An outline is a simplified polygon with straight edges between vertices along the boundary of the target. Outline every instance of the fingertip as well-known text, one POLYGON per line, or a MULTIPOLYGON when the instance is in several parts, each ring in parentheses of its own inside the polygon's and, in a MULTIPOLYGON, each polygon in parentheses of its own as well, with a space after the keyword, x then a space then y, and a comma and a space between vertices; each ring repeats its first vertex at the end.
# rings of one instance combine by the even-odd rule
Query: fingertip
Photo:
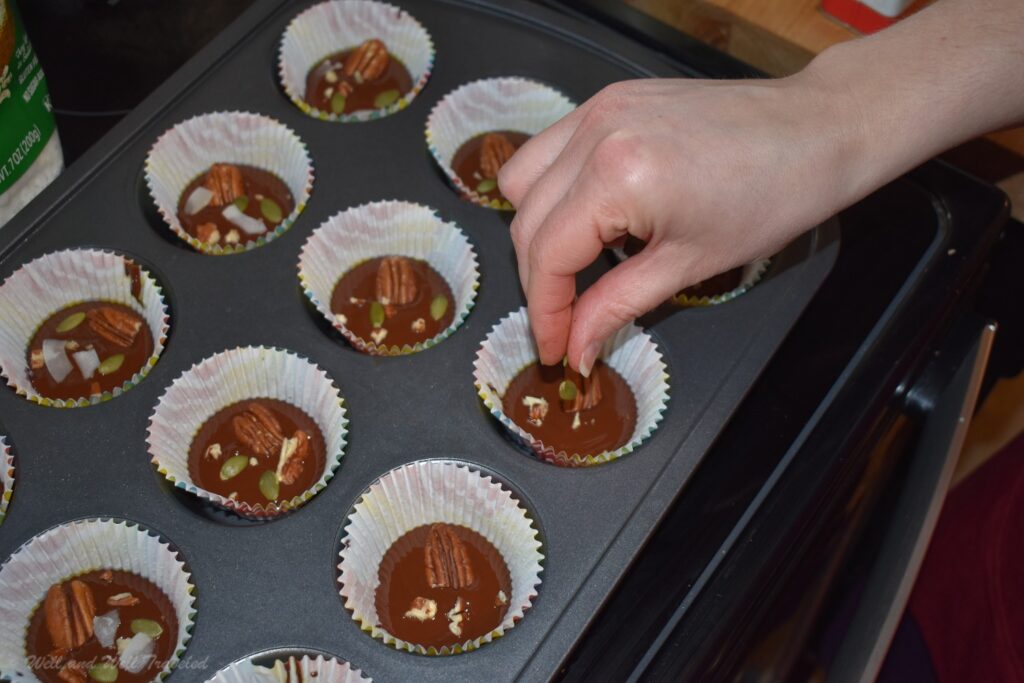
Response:
POLYGON ((551 314, 542 314, 530 313, 530 321, 537 347, 539 362, 544 365, 554 365, 561 362, 565 356, 568 342, 571 311, 567 311, 551 314))

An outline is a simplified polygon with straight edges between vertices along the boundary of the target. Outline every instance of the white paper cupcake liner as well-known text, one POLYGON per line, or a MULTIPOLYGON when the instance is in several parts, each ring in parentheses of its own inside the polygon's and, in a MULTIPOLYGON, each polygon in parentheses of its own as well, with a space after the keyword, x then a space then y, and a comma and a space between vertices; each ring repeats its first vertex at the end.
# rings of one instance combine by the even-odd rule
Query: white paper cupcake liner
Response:
POLYGON ((305 293, 319 312, 359 350, 372 355, 396 355, 412 353, 434 346, 452 334, 463 322, 474 305, 479 282, 477 257, 467 237, 455 224, 443 222, 431 208, 405 201, 381 201, 350 208, 332 216, 314 231, 302 248, 299 264, 299 279, 305 293), (331 298, 335 285, 344 274, 366 260, 391 255, 405 256, 422 260, 430 264, 450 286, 454 300, 453 322, 437 336, 411 346, 377 344, 372 340, 362 339, 338 321, 330 308, 331 298))
POLYGON ((10 447, 7 443, 4 436, 0 435, 0 482, 3 486, 3 492, 0 496, 0 525, 4 521, 9 504, 12 496, 15 483, 15 472, 14 459, 10 447))
POLYGON ((0 287, 0 370, 10 386, 27 399, 42 405, 58 407, 78 407, 97 403, 120 395, 134 386, 148 374, 161 355, 165 345, 169 328, 169 315, 161 289, 153 277, 143 268, 138 269, 141 287, 139 300, 132 296, 132 281, 125 269, 132 259, 111 252, 86 249, 73 249, 46 254, 28 263, 12 274, 0 287), (90 300, 113 302, 127 306, 141 315, 150 330, 154 345, 153 353, 140 370, 129 380, 111 391, 71 400, 47 398, 39 394, 31 384, 27 362, 28 345, 41 324, 51 315, 68 306, 90 300))
POLYGON ((0 568, 0 667, 0 677, 13 681, 37 681, 29 666, 25 643, 26 633, 32 615, 51 586, 87 572, 103 569, 126 571, 147 579, 164 592, 175 610, 178 624, 174 654, 161 670, 160 679, 168 675, 182 656, 190 638, 195 616, 194 589, 191 578, 177 552, 149 531, 132 522, 107 519, 90 519, 66 523, 39 534, 14 553, 0 568))
POLYGON ((216 673, 207 683, 373 683, 371 679, 347 662, 319 653, 308 653, 269 651, 255 654, 233 663, 216 673), (285 664, 286 678, 278 677, 271 668, 277 660, 285 664))
POLYGON ((522 307, 497 323, 482 344, 474 364, 474 376, 476 388, 486 407, 513 436, 542 459, 557 465, 575 467, 596 465, 616 459, 633 451, 654 432, 662 418, 668 399, 669 389, 667 369, 653 339, 636 325, 627 325, 605 342, 599 357, 627 382, 637 402, 637 424, 628 442, 617 449, 600 453, 568 453, 543 443, 514 422, 504 413, 502 399, 511 381, 527 366, 537 362, 538 358, 526 308, 522 307))
POLYGON ((503 635, 521 619, 537 594, 543 557, 536 529, 521 503, 497 482, 464 463, 446 460, 424 460, 410 463, 390 471, 375 482, 363 493, 348 520, 342 545, 339 581, 346 607, 363 630, 396 649, 427 655, 448 655, 473 650, 503 635), (484 536, 503 557, 510 573, 512 587, 508 610, 502 623, 486 636, 439 649, 405 641, 384 630, 380 625, 374 601, 379 583, 379 567, 388 549, 404 534, 419 526, 439 522, 465 526, 484 536))
POLYGON ((505 200, 491 200, 479 194, 460 179, 452 167, 454 156, 465 142, 484 133, 508 130, 534 135, 542 131, 575 109, 576 104, 549 86, 516 76, 479 80, 465 84, 448 94, 435 105, 428 118, 426 126, 426 139, 429 150, 442 169, 461 194, 475 203, 497 209, 512 210, 512 205, 505 200))
POLYGON ((242 347, 220 352, 198 363, 175 380, 159 400, 150 421, 147 442, 152 462, 171 483, 196 496, 249 518, 270 518, 301 506, 326 486, 340 464, 346 442, 347 420, 340 392, 325 372, 308 360, 289 351, 264 347, 242 347), (200 427, 220 409, 254 397, 280 400, 302 410, 314 420, 320 429, 326 446, 324 469, 316 483, 301 494, 289 500, 264 505, 234 500, 199 487, 190 477, 188 463, 189 448, 200 427))
POLYGON ((306 146, 292 130, 273 118, 259 114, 239 112, 216 112, 197 116, 177 124, 160 136, 148 153, 145 164, 145 180, 157 208, 166 223, 176 235, 198 251, 214 255, 239 253, 264 245, 285 233, 304 209, 309 199, 313 182, 313 165, 306 146), (283 181, 293 196, 295 207, 276 227, 253 241, 233 245, 204 243, 184 230, 178 218, 178 205, 181 195, 189 184, 216 163, 227 163, 252 166, 272 173, 283 181))
POLYGON ((428 82, 433 66, 435 53, 431 37, 424 27, 409 13, 391 4, 369 0, 332 0, 312 6, 295 17, 287 27, 281 41, 278 64, 280 82, 286 94, 297 107, 308 115, 323 120, 337 122, 354 122, 374 120, 400 111, 408 106, 428 82), (322 111, 311 106, 304 99, 307 75, 312 68, 329 55, 356 47, 369 39, 380 39, 391 53, 408 69, 413 83, 413 88, 388 107, 372 110, 364 110, 340 115, 322 111))

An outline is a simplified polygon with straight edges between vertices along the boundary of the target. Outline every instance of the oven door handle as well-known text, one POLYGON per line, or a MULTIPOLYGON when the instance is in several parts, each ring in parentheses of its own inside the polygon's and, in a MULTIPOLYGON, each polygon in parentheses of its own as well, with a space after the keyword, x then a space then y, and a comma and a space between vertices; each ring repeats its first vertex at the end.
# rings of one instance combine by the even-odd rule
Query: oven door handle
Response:
POLYGON ((949 351, 938 355, 913 388, 906 395, 911 408, 925 413, 921 434, 910 464, 905 491, 896 505, 891 523, 882 541, 877 559, 871 569, 857 610, 829 672, 829 681, 870 683, 876 679, 903 614, 937 522, 976 404, 996 328, 994 324, 979 321, 973 317, 968 334, 951 335, 949 351))

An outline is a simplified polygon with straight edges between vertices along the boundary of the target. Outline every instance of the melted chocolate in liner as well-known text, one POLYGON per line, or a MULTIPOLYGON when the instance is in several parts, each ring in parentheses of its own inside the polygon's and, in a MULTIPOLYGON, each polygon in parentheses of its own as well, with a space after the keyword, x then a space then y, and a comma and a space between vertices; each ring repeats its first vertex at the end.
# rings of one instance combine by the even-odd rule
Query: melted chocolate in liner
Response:
POLYGON ((572 429, 577 413, 563 411, 559 396, 559 386, 565 378, 565 371, 562 365, 544 366, 537 363, 527 366, 511 381, 503 397, 503 411, 513 422, 546 445, 569 454, 594 455, 621 447, 629 441, 637 424, 637 407, 634 395, 626 381, 614 370, 599 360, 591 372, 600 381, 602 398, 595 407, 579 412, 578 428, 572 429), (530 409, 523 401, 526 396, 547 400, 547 412, 539 426, 530 421, 530 409))
MULTIPOLYGON (((701 282, 681 290, 676 296, 686 296, 696 298, 717 296, 728 293, 740 286, 743 278, 743 267, 737 267, 720 274, 711 277, 701 282)), ((637 255, 644 247, 645 242, 631 235, 626 238, 622 251, 629 256, 637 255)))
POLYGON ((389 91, 395 91, 399 94, 392 102, 411 91, 413 86, 412 78, 408 70, 393 54, 389 54, 389 63, 383 74, 377 79, 359 84, 351 78, 346 76, 342 68, 345 60, 354 50, 350 49, 330 55, 319 62, 311 69, 307 76, 304 100, 313 107, 324 112, 334 114, 347 114, 362 110, 373 110, 382 108, 376 99, 389 91), (339 85, 345 81, 353 87, 352 92, 345 97, 344 108, 339 111, 332 107, 332 98, 338 91, 339 85), (336 79, 332 84, 327 73, 333 73, 336 79))
POLYGON ((380 328, 373 328, 371 316, 371 307, 376 298, 376 285, 377 275, 383 256, 363 262, 344 274, 335 286, 331 299, 331 312, 355 335, 367 341, 373 340, 379 345, 394 346, 412 345, 430 339, 446 329, 453 322, 455 309, 454 300, 450 287, 443 277, 426 262, 418 259, 410 259, 417 287, 417 294, 412 303, 391 308, 391 317, 386 317, 380 328), (444 314, 436 321, 431 314, 431 302, 438 296, 446 297, 448 304, 444 314), (422 321, 422 331, 414 331, 420 327, 417 321, 422 321), (380 330, 386 330, 388 334, 381 336, 380 330), (380 341, 374 338, 375 333, 380 341))
POLYGON ((27 352, 27 360, 31 384, 42 396, 52 399, 76 399, 83 398, 119 387, 127 381, 147 363, 154 350, 154 342, 148 325, 139 314, 129 307, 117 303, 97 301, 87 301, 58 311, 46 319, 30 340, 27 352), (72 350, 66 351, 73 370, 60 382, 56 382, 45 365, 38 368, 32 368, 33 351, 41 352, 43 341, 52 339, 78 343, 77 352, 93 347, 101 362, 118 355, 124 355, 124 360, 117 369, 104 376, 98 368, 87 380, 72 357, 72 350), (66 320, 79 313, 88 313, 103 308, 111 308, 124 313, 141 324, 132 344, 127 348, 114 344, 96 332, 87 318, 66 332, 58 332, 57 328, 66 320))
MULTIPOLYGON (((93 595, 97 615, 102 616, 116 609, 120 619, 113 647, 104 648, 94 635, 80 647, 65 654, 58 652, 47 627, 45 611, 42 601, 31 617, 26 638, 26 649, 33 673, 44 683, 65 683, 59 676, 60 671, 70 660, 86 663, 85 672, 93 664, 106 661, 117 664, 116 638, 133 638, 132 620, 145 619, 157 622, 164 630, 155 641, 155 657, 143 671, 133 675, 120 668, 117 678, 117 683, 134 683, 154 680, 167 661, 173 656, 178 634, 178 623, 176 613, 168 597, 153 583, 135 574, 123 571, 97 570, 75 577, 88 585, 93 595), (138 605, 116 607, 108 605, 108 598, 127 592, 139 599, 138 605)), ((92 681, 86 672, 85 680, 92 681)))
POLYGON ((232 419, 245 412, 255 403, 270 411, 280 424, 282 434, 290 439, 297 429, 305 432, 309 438, 309 453, 295 482, 291 484, 279 483, 278 503, 287 501, 311 488, 322 476, 325 466, 326 448, 323 436, 315 421, 300 409, 286 402, 267 398, 255 398, 232 404, 218 411, 201 426, 190 445, 188 457, 189 473, 194 483, 208 491, 251 504, 266 505, 271 502, 260 490, 260 478, 266 471, 276 472, 280 453, 278 448, 269 458, 257 456, 238 439, 232 419), (221 470, 228 459, 240 455, 251 459, 241 472, 227 480, 221 480, 221 470), (215 444, 220 445, 220 455, 206 453, 215 444))
POLYGON ((406 641, 428 647, 450 646, 481 637, 495 629, 503 621, 511 594, 511 579, 506 563, 494 546, 480 534, 463 526, 448 525, 464 543, 476 582, 466 589, 430 588, 426 574, 425 547, 431 525, 424 525, 411 530, 397 540, 386 552, 379 569, 379 585, 376 592, 375 603, 381 627, 393 635, 406 641), (421 621, 407 614, 417 597, 436 601, 436 613, 434 618, 421 621), (463 621, 457 625, 461 630, 459 636, 452 632, 448 615, 461 597, 463 621))
MULTIPOLYGON (((467 187, 476 191, 481 196, 491 200, 505 200, 497 186, 483 192, 480 191, 480 184, 487 179, 481 170, 481 151, 483 140, 488 133, 484 133, 468 140, 460 146, 453 157, 451 168, 467 187)), ((517 151, 531 136, 524 133, 513 131, 493 131, 504 135, 513 145, 517 151)))
MULTIPOLYGON (((244 199, 238 197, 234 203, 245 215, 260 220, 268 232, 276 228, 295 208, 295 201, 287 185, 273 173, 248 165, 234 165, 240 170, 245 190, 244 199), (261 207, 261 198, 267 198, 275 203, 280 210, 281 220, 271 220, 264 216, 261 207)), ((177 216, 182 227, 190 235, 204 242, 224 247, 254 241, 268 234, 250 234, 224 217, 223 212, 230 204, 215 206, 212 201, 193 215, 187 214, 185 208, 188 199, 196 188, 207 185, 209 174, 209 170, 196 178, 185 188, 178 202, 177 216), (200 226, 212 224, 216 227, 219 238, 212 238, 207 229, 200 230, 200 226)))

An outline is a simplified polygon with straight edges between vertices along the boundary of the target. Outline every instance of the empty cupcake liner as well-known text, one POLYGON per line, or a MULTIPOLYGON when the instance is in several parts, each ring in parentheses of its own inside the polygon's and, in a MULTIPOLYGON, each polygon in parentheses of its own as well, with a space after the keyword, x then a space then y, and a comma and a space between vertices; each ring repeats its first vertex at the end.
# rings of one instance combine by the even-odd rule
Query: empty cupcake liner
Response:
POLYGON ((514 422, 504 413, 502 399, 511 381, 527 366, 537 362, 538 358, 526 308, 522 307, 498 322, 481 345, 474 366, 474 377, 477 390, 485 405, 510 434, 544 460, 557 465, 575 467, 596 465, 614 460, 633 451, 654 432, 662 418, 669 396, 667 367, 652 337, 636 325, 627 325, 605 342, 599 357, 627 382, 637 402, 637 424, 629 441, 617 449, 600 453, 568 453, 546 445, 514 422))
POLYGON ((0 494, 0 525, 4 521, 9 504, 12 496, 15 483, 15 470, 13 454, 4 436, 0 435, 0 484, 2 484, 2 494, 0 494))
POLYGON ((306 146, 292 130, 273 118, 259 114, 239 112, 216 112, 197 116, 179 123, 160 136, 148 153, 145 164, 145 179, 151 196, 165 222, 176 235, 198 251, 214 255, 239 253, 264 245, 285 233, 304 209, 309 199, 313 183, 313 165, 306 146), (189 184, 216 163, 227 163, 252 166, 272 173, 281 179, 289 189, 295 201, 295 208, 278 226, 253 241, 234 245, 210 244, 202 242, 185 231, 178 218, 178 205, 181 195, 189 184))
POLYGON ((148 374, 163 352, 169 329, 169 313, 160 287, 150 274, 127 257, 107 251, 84 249, 73 249, 46 254, 28 263, 12 274, 0 287, 0 370, 10 386, 27 399, 45 406, 64 407, 79 407, 97 403, 118 396, 132 388, 148 374), (64 308, 85 301, 105 301, 124 305, 139 313, 147 323, 155 345, 151 357, 131 379, 112 391, 72 400, 52 399, 40 395, 31 384, 27 359, 29 343, 41 324, 51 315, 64 308), (132 278, 125 269, 129 267, 137 268, 140 287, 138 299, 132 295, 132 278))
POLYGON ((152 463, 173 485, 197 496, 248 518, 270 518, 301 506, 326 486, 340 464, 346 442, 347 420, 339 391, 325 372, 308 360, 290 351, 264 347, 241 347, 218 353, 196 364, 176 379, 159 400, 150 420, 147 441, 152 463), (188 465, 189 449, 193 439, 203 424, 219 410, 241 401, 255 398, 267 398, 280 400, 300 409, 312 418, 321 430, 326 447, 324 471, 314 485, 291 500, 263 505, 234 500, 201 488, 192 480, 188 465))
POLYGON ((500 637, 521 619, 537 594, 543 557, 536 528, 521 503, 498 482, 465 463, 448 460, 424 460, 406 464, 383 475, 364 492, 348 518, 342 543, 339 582, 346 607, 365 632, 397 649, 426 655, 450 655, 473 650, 500 637), (484 536, 500 553, 509 569, 512 587, 508 610, 502 623, 486 636, 439 649, 405 641, 384 630, 380 625, 374 601, 379 583, 379 567, 386 552, 401 536, 419 526, 439 522, 465 526, 484 536))
POLYGON ((333 0, 312 6, 295 17, 289 24, 282 37, 278 62, 279 78, 285 93, 298 108, 308 115, 323 120, 337 122, 369 121, 393 114, 407 107, 425 86, 432 71, 435 53, 431 37, 424 27, 409 13, 391 4, 369 0, 333 0), (413 88, 388 107, 372 110, 364 110, 340 115, 322 111, 311 106, 304 99, 307 75, 312 68, 329 55, 356 47, 369 39, 379 39, 408 70, 413 82, 413 88))
POLYGON ((359 350, 372 355, 397 355, 413 353, 434 346, 452 334, 463 322, 474 305, 479 282, 477 257, 467 237, 455 224, 445 222, 429 207, 402 201, 381 201, 350 208, 332 216, 313 232, 303 247, 299 263, 299 279, 305 293, 319 312, 359 350), (366 260, 391 255, 404 256, 427 261, 448 283, 454 299, 454 316, 451 325, 432 338, 411 346, 379 344, 359 337, 339 321, 330 309, 331 298, 335 285, 344 274, 366 260))
POLYGON ((763 259, 747 265, 743 267, 741 282, 735 289, 718 295, 697 297, 688 295, 681 292, 674 296, 671 300, 678 305, 690 307, 701 307, 715 305, 729 301, 743 294, 760 281, 770 264, 770 259, 763 259))
POLYGON ((150 581, 165 593, 176 612, 178 627, 173 657, 164 665, 159 678, 165 678, 181 658, 190 638, 195 618, 194 589, 191 578, 178 552, 151 532, 133 522, 108 519, 89 519, 62 524, 34 537, 11 556, 0 569, 0 633, 0 677, 13 681, 37 681, 30 668, 25 641, 27 629, 34 611, 40 606, 51 586, 87 572, 103 569, 131 572, 150 581))
POLYGON ((215 674, 207 683, 369 683, 373 680, 349 663, 321 653, 292 651, 268 651, 252 655, 229 665, 215 674))
POLYGON ((497 209, 512 210, 511 204, 506 201, 491 200, 479 194, 460 179, 452 167, 454 156, 461 146, 469 140, 484 133, 508 130, 534 135, 542 131, 575 109, 575 104, 553 88, 535 81, 517 77, 504 77, 478 80, 463 85, 448 94, 435 105, 428 118, 426 128, 426 141, 432 155, 450 180, 464 196, 475 203, 497 209))

